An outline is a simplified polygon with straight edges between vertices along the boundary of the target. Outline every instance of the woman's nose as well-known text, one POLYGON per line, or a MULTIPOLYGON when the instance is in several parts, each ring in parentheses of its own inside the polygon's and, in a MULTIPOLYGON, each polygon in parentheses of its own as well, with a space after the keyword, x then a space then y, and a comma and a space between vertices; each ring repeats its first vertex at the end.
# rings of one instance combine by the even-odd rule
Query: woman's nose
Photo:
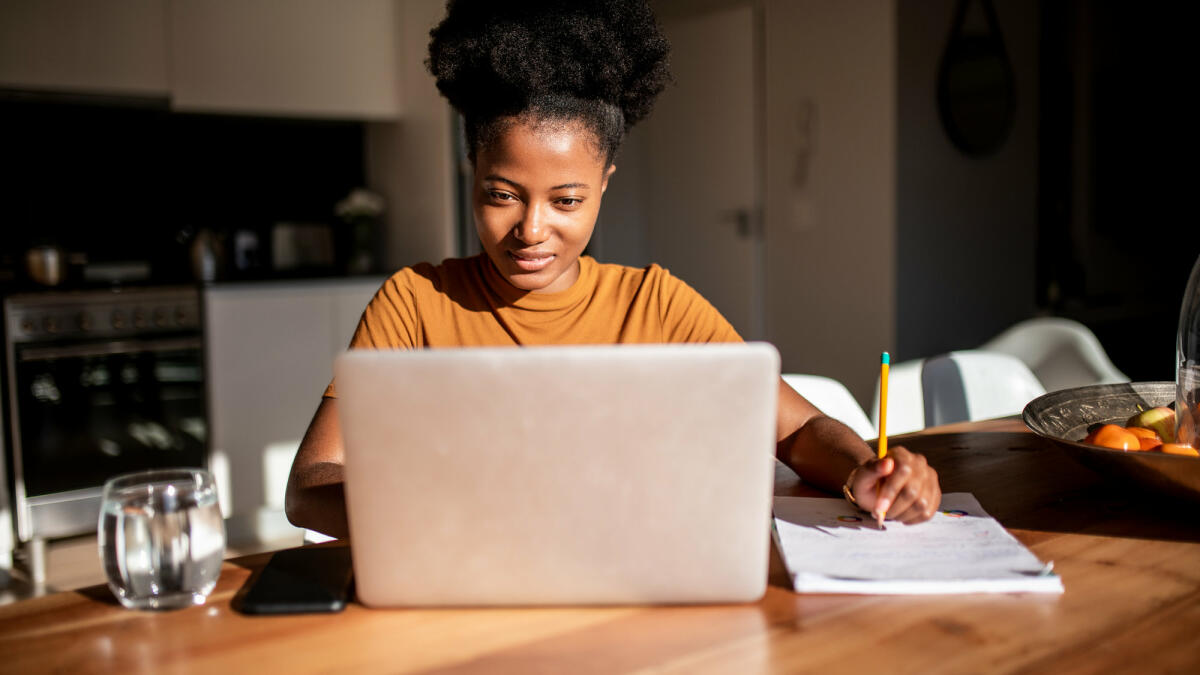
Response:
POLYGON ((522 219, 514 229, 514 234, 518 239, 527 244, 537 244, 548 239, 548 230, 545 213, 539 207, 532 205, 525 209, 522 219))

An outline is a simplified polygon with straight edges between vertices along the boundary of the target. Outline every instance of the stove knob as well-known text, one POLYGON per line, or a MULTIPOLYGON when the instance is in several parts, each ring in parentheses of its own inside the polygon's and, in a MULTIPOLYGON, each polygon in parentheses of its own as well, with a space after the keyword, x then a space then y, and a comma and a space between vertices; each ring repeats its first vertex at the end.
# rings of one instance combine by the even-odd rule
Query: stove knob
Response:
POLYGON ((138 309, 133 312, 133 324, 137 329, 145 328, 147 324, 147 321, 144 310, 138 309))
POLYGON ((90 331, 94 325, 91 316, 86 313, 81 313, 78 318, 78 325, 81 331, 90 331))
POLYGON ((24 333, 31 334, 35 332, 36 326, 33 320, 27 318, 27 319, 22 320, 20 325, 21 329, 24 333))
POLYGON ((43 322, 43 326, 46 332, 52 334, 57 332, 58 328, 58 320, 51 316, 47 316, 43 322))
POLYGON ((126 320, 122 311, 118 310, 114 310, 111 317, 111 324, 114 329, 120 329, 124 328, 126 320))
POLYGON ((154 313, 154 325, 160 328, 166 327, 168 320, 166 311, 162 309, 157 309, 154 313))
POLYGON ((188 316, 185 310, 181 308, 177 308, 175 312, 175 321, 178 326, 185 326, 187 323, 188 316))

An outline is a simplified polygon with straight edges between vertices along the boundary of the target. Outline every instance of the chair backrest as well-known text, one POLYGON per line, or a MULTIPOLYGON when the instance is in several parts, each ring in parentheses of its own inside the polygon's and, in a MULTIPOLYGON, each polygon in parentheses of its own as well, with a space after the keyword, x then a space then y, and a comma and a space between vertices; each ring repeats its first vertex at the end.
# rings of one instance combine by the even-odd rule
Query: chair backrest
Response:
POLYGON ((921 374, 925 424, 928 426, 1001 417, 1020 413, 1029 401, 1047 392, 1041 383, 1019 358, 1005 354, 976 350, 963 350, 926 359, 921 374))
MULTIPOLYGON (((928 426, 1001 417, 1020 413, 1026 403, 1047 391, 1023 362, 1014 356, 977 350, 962 350, 925 359, 917 359, 891 364, 889 373, 888 434, 895 435, 919 430, 928 426)), ((879 384, 877 380, 871 411, 871 423, 878 426, 879 384)))
POLYGON ((846 387, 838 381, 828 377, 812 375, 783 374, 784 381, 825 414, 844 423, 864 439, 871 439, 876 437, 875 427, 846 387))
MULTIPOLYGON (((889 385, 887 431, 888 435, 896 435, 920 430, 926 427, 921 377, 924 358, 900 362, 893 362, 889 367, 889 385)), ((872 424, 877 430, 879 421, 880 383, 877 377, 874 395, 869 412, 872 424)))
POLYGON ((1129 378, 1112 363, 1097 337, 1085 325, 1073 320, 1056 317, 1032 319, 1015 324, 979 347, 981 350, 1004 353, 1018 358, 1031 370, 1048 391, 1053 391, 1087 385, 1128 382, 1129 378))

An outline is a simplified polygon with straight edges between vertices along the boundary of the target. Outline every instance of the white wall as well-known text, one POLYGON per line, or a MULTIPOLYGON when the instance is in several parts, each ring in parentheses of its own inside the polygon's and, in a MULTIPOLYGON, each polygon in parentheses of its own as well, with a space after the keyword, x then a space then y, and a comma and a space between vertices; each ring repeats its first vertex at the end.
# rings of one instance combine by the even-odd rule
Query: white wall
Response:
POLYGON ((766 155, 767 334, 782 354, 784 371, 824 375, 842 380, 861 403, 869 402, 877 375, 879 351, 895 349, 895 321, 896 123, 894 114, 896 39, 895 4, 890 0, 768 0, 766 4, 766 155))
POLYGON ((603 199, 601 209, 593 237, 588 252, 603 262, 611 262, 643 268, 652 262, 649 251, 648 235, 649 231, 647 181, 647 141, 636 126, 627 137, 614 161, 617 169, 611 178, 603 199))
POLYGON ((456 253, 455 192, 455 161, 452 144, 454 116, 450 107, 437 91, 434 79, 423 64, 428 54, 429 32, 444 16, 445 4, 438 0, 403 0, 397 8, 399 47, 396 51, 403 95, 403 107, 399 121, 369 123, 367 127, 367 172, 369 186, 384 196, 388 204, 381 265, 388 272, 421 261, 437 262, 456 253))
POLYGON ((1011 324, 1034 314, 1037 205, 1038 8, 1036 0, 995 0, 995 9, 1016 81, 1016 118, 1009 138, 993 156, 972 159, 954 148, 941 128, 936 105, 937 68, 949 34, 956 0, 898 0, 897 140, 896 339, 895 358, 905 360, 978 345, 1011 324))

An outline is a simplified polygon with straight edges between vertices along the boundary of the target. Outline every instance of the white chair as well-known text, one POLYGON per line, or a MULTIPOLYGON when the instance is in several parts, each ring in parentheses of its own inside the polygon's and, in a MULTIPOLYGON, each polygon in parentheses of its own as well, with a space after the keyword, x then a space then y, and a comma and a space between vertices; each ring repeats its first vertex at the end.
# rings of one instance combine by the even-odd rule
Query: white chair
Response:
POLYGON ((1004 353, 1018 358, 1031 370, 1047 390, 1054 391, 1088 385, 1126 382, 1130 379, 1112 363, 1097 337, 1084 325, 1076 321, 1063 318, 1035 318, 1015 324, 979 347, 981 350, 1004 353))
MULTIPOLYGON (((1042 384, 1021 360, 1007 354, 977 350, 962 350, 929 358, 898 363, 891 366, 889 375, 888 424, 889 435, 915 431, 928 426, 995 418, 1019 414, 1029 401, 1047 392, 1042 384)), ((878 424, 879 385, 877 381, 872 410, 872 422, 878 424)))
MULTIPOLYGON (((926 427, 921 380, 921 371, 925 359, 917 359, 903 362, 893 362, 889 367, 889 384, 887 430, 888 436, 918 431, 926 427)), ((880 382, 877 378, 873 399, 869 410, 871 423, 877 430, 879 419, 880 382)))
POLYGON ((826 415, 840 421, 848 426, 864 439, 871 439, 877 436, 873 425, 852 395, 844 385, 835 379, 822 376, 793 374, 783 374, 783 380, 826 415))

